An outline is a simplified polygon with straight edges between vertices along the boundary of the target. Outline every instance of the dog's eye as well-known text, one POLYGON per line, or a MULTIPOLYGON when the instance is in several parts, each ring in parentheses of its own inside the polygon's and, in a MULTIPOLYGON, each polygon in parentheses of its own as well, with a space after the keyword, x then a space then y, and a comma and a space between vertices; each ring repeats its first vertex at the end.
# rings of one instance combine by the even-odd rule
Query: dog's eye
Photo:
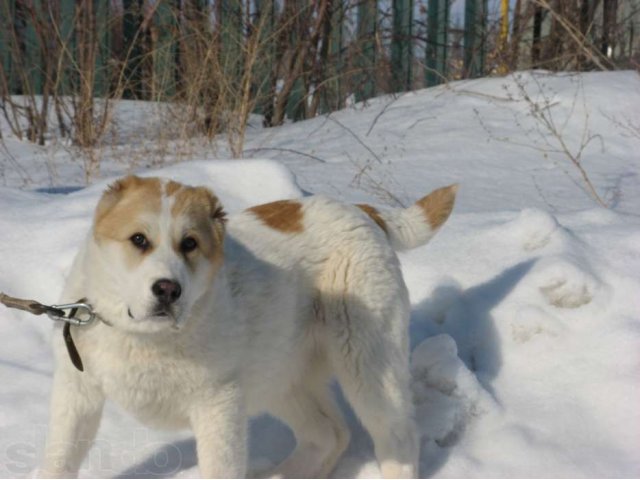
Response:
POLYGON ((196 240, 192 237, 187 237, 182 240, 180 244, 180 248, 181 252, 185 253, 189 253, 196 249, 198 245, 196 240))
POLYGON ((134 246, 138 248, 143 251, 147 250, 150 246, 150 243, 146 236, 140 233, 136 233, 130 237, 130 240, 134 246))

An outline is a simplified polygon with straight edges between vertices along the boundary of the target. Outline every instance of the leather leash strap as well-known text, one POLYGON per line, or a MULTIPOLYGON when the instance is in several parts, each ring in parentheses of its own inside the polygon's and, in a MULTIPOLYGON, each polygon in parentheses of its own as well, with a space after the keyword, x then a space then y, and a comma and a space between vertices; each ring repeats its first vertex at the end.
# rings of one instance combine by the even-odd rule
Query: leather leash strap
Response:
POLYGON ((0 292, 0 302, 9 308, 18 309, 38 316, 46 313, 53 320, 64 321, 63 336, 69 357, 73 365, 80 371, 84 371, 83 364, 79 353, 71 335, 71 325, 87 325, 96 317, 90 306, 86 304, 81 300, 74 304, 49 306, 33 300, 22 299, 10 296, 0 292), (80 308, 86 309, 89 313, 89 318, 85 320, 75 318, 80 308), (68 315, 65 310, 69 310, 68 315))

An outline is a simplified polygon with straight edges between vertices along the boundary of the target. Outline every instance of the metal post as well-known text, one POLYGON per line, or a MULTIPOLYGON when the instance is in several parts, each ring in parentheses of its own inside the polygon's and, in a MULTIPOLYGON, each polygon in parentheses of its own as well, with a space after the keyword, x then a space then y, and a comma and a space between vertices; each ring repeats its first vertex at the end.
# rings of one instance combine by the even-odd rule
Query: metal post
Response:
POLYGON ((243 21, 242 0, 220 0, 219 18, 220 44, 221 62, 226 80, 237 82, 242 72, 244 56, 243 47, 244 42, 242 29, 243 21))
POLYGON ((275 0, 255 0, 256 17, 255 28, 259 28, 259 47, 260 51, 256 63, 255 70, 256 72, 255 77, 257 96, 255 112, 263 115, 265 125, 271 125, 273 114, 273 100, 272 96, 275 88, 274 66, 276 39, 274 36, 275 16, 275 0))
POLYGON ((14 76, 12 69, 12 52, 13 46, 12 33, 14 30, 13 22, 15 17, 15 0, 0 0, 0 67, 1 69, 0 74, 4 77, 0 79, 0 96, 4 94, 11 94, 15 93, 14 76), (4 92, 5 87, 8 91, 4 92))
POLYGON ((94 0, 95 35, 94 39, 96 51, 95 62, 95 80, 93 92, 94 96, 102 97, 108 95, 110 76, 108 70, 111 51, 110 45, 109 10, 110 0, 94 0))
POLYGON ((34 0, 32 4, 33 10, 28 9, 23 12, 25 23, 25 27, 23 31, 23 39, 25 48, 23 61, 27 80, 27 84, 22 86, 27 90, 23 93, 38 94, 42 94, 43 81, 42 54, 40 42, 41 41, 36 30, 36 24, 38 15, 42 9, 41 0, 34 0))
POLYGON ((141 99, 142 95, 142 75, 143 53, 142 45, 144 37, 142 29, 143 17, 143 8, 144 0, 122 0, 124 12, 123 17, 123 30, 124 50, 122 53, 126 60, 123 98, 141 99))
POLYGON ((602 8, 602 28, 601 53, 608 58, 613 58, 616 54, 616 40, 615 29, 617 20, 618 0, 604 0, 602 8))
POLYGON ((342 77, 344 68, 342 54, 343 41, 344 11, 342 0, 332 0, 331 7, 332 6, 330 24, 331 31, 329 49, 329 54, 331 65, 328 71, 331 77, 328 82, 327 91, 328 91, 327 100, 328 105, 323 109, 329 112, 340 109, 343 105, 342 90, 342 77))
POLYGON ((500 33, 500 40, 501 44, 506 44, 508 39, 509 25, 509 0, 501 0, 501 11, 500 16, 501 14, 500 33))
POLYGON ((177 1, 167 0, 159 0, 154 16, 152 31, 153 49, 152 53, 153 65, 152 98, 155 100, 164 100, 173 96, 176 90, 176 61, 177 47, 176 43, 177 35, 177 24, 176 17, 179 5, 177 1))
POLYGON ((533 31, 533 35, 531 47, 531 68, 535 69, 540 68, 540 62, 542 54, 541 44, 542 38, 542 26, 544 18, 542 6, 536 5, 534 7, 533 31))
POLYGON ((465 22, 464 45, 464 67, 467 77, 473 78, 482 76, 484 73, 487 13, 487 0, 465 0, 465 22))
MULTIPOLYGON (((306 111, 304 101, 305 103, 306 92, 303 77, 299 76, 295 81, 287 100, 286 110, 286 114, 289 119, 296 121, 304 119, 306 111)), ((313 7, 307 0, 287 0, 294 7, 291 11, 295 16, 294 27, 291 34, 290 40, 292 44, 303 41, 303 38, 308 34, 305 30, 307 12, 311 11, 313 7)))
POLYGON ((429 0, 427 10, 427 34, 426 57, 425 82, 427 86, 433 86, 442 83, 446 77, 447 73, 447 55, 448 35, 450 0, 429 0))
POLYGON ((500 74, 506 74, 508 70, 508 46, 509 24, 509 0, 501 0, 500 21, 499 50, 500 54, 500 64, 498 70, 500 74))
POLYGON ((391 48, 391 64, 392 86, 394 92, 410 90, 412 85, 412 63, 413 59, 412 36, 413 10, 413 0, 393 0, 392 6, 393 10, 393 30, 391 48))
POLYGON ((61 0, 59 10, 59 16, 58 21, 60 36, 58 40, 60 43, 60 49, 59 54, 63 58, 60 64, 62 69, 59 73, 61 80, 57 90, 63 95, 70 95, 73 91, 73 84, 72 73, 75 69, 76 56, 75 27, 76 15, 75 4, 75 0, 61 0))
POLYGON ((376 48, 375 38, 377 27, 377 0, 361 0, 357 10, 358 22, 358 43, 360 47, 360 55, 358 61, 358 65, 360 72, 359 78, 356 87, 356 100, 361 101, 374 96, 376 92, 376 48))

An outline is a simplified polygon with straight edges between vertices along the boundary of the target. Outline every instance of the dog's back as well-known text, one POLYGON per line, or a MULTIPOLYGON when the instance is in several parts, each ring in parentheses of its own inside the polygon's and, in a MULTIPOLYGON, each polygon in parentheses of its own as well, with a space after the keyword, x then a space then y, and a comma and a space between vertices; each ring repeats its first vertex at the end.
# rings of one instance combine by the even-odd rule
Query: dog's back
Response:
MULTIPOLYGON (((385 476, 410 477, 416 474, 418 443, 413 423, 413 409, 409 389, 409 354, 408 325, 410 304, 395 250, 411 248, 427 242, 447 218, 452 209, 456 186, 435 191, 409 208, 382 212, 365 205, 351 206, 320 196, 258 206, 231 217, 228 226, 231 261, 235 252, 243 256, 231 282, 238 285, 241 304, 248 305, 251 299, 261 298, 247 318, 253 335, 250 351, 262 355, 249 366, 248 389, 263 384, 260 375, 278 374, 277 382, 283 388, 271 400, 269 410, 293 427, 298 443, 298 451, 278 469, 278 474, 323 476, 328 474, 348 444, 348 432, 327 388, 331 378, 336 377, 353 408, 371 435, 385 476), (262 269, 271 271, 261 283, 251 280, 262 269), (242 291, 252 284, 262 292, 242 291), (270 369, 265 354, 274 362, 270 369)), ((255 389, 255 406, 265 407, 265 391, 255 389)))

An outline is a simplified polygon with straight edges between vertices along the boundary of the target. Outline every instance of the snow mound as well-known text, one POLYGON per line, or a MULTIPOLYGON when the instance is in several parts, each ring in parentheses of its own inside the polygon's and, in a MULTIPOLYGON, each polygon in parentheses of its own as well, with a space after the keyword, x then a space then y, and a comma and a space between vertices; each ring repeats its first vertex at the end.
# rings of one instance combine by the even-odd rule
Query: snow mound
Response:
POLYGON ((537 267, 534 273, 535 282, 539 283, 539 290, 549 304, 559 308, 577 308, 587 304, 592 300, 600 285, 599 281, 582 267, 565 258, 551 257, 543 260, 537 267))
POLYGON ((513 220, 504 226, 505 232, 513 237, 522 247, 526 251, 534 251, 547 246, 554 236, 562 236, 563 232, 556 218, 550 213, 537 209, 528 208, 521 211, 517 218, 513 220))
POLYGON ((414 305, 412 316, 413 382, 418 421, 424 440, 421 461, 421 476, 454 477, 484 477, 483 466, 491 458, 491 477, 566 476, 637 476, 640 466, 632 451, 640 440, 640 411, 631 400, 640 394, 638 352, 640 333, 638 293, 640 289, 640 243, 636 242, 640 219, 597 208, 572 213, 553 213, 538 209, 526 209, 520 212, 496 212, 484 214, 456 214, 428 247, 403 254, 402 265, 414 305))
POLYGON ((172 179, 187 184, 197 186, 203 185, 210 187, 222 201, 226 209, 232 212, 254 205, 284 199, 302 197, 302 192, 298 186, 291 170, 284 165, 273 160, 264 160, 236 160, 194 161, 182 163, 156 170, 139 172, 144 176, 159 176, 172 179))
POLYGON ((456 442, 467 424, 491 406, 492 401, 475 376, 458 357, 456 342, 451 336, 443 334, 426 339, 413 350, 411 358, 412 386, 416 408, 416 416, 421 434, 427 442, 433 442, 442 447, 450 446, 456 442))

